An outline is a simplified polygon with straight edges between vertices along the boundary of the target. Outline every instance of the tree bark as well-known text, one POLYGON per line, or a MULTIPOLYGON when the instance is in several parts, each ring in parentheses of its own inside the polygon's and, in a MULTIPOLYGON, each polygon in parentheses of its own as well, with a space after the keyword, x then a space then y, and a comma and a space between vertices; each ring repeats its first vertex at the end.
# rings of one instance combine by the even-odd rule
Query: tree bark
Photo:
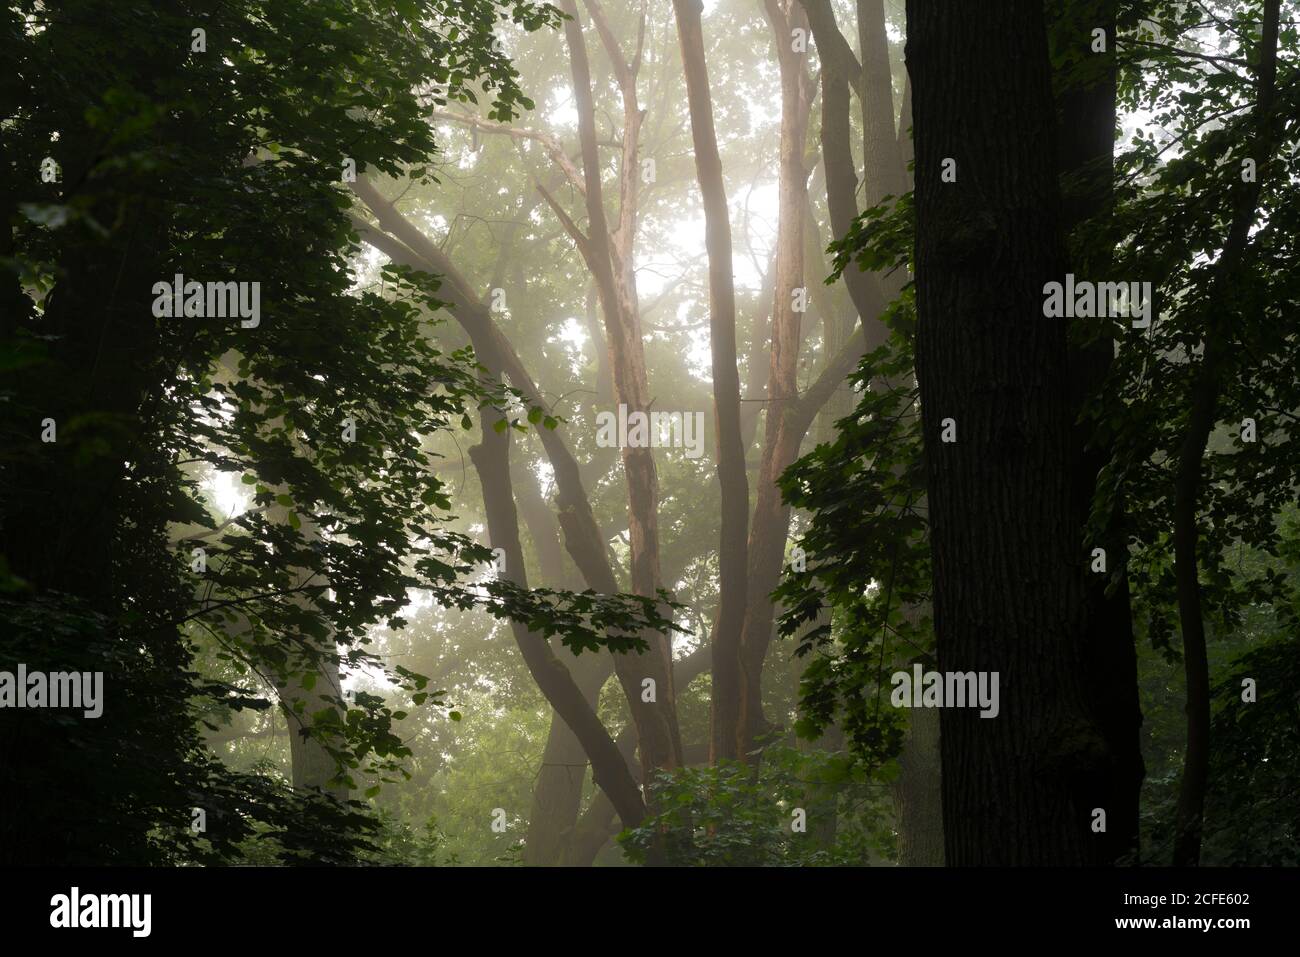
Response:
POLYGON ((860 106, 863 124, 864 186, 865 205, 869 208, 879 203, 887 196, 899 197, 906 189, 905 169, 898 151, 892 81, 883 0, 857 0, 857 23, 861 56, 861 87, 860 106))
MULTIPOLYGON (((819 133, 826 176, 827 203, 832 233, 837 240, 848 234, 858 214, 856 195, 858 180, 853 157, 850 112, 850 90, 856 83, 860 91, 860 66, 836 24, 832 7, 818 0, 803 0, 821 63, 821 124, 819 133)), ((869 352, 888 340, 888 329, 878 319, 886 304, 878 277, 851 264, 843 272, 844 281, 867 335, 867 347, 869 352)))
MULTIPOLYGON (((633 87, 629 89, 630 67, 621 70, 622 55, 605 28, 602 34, 615 65, 624 99, 623 160, 619 186, 624 200, 617 234, 609 230, 604 206, 589 62, 575 0, 561 0, 560 7, 568 16, 565 25, 580 139, 588 228, 585 237, 552 200, 552 206, 574 238, 594 278, 604 314, 616 397, 629 413, 648 411, 649 395, 631 252, 635 229, 636 143, 642 118, 633 87)), ((672 636, 650 632, 644 636, 651 648, 645 655, 616 655, 615 667, 638 730, 638 749, 645 775, 658 768, 674 768, 680 764, 681 745, 672 680, 672 636), (643 701, 642 682, 648 678, 654 681, 655 701, 643 701)), ((628 489, 632 592, 653 597, 663 585, 659 566, 658 481, 652 449, 627 447, 621 450, 628 489)), ((599 28, 604 19, 598 3, 587 4, 599 28)))
POLYGON ((899 758, 900 772, 893 789, 897 820, 899 865, 913 867, 941 867, 945 863, 941 783, 940 716, 936 709, 919 708, 911 710, 903 747, 899 758))
MULTIPOLYGON (((1088 555, 1095 544, 1106 549, 1111 574, 1087 576, 1085 639, 1094 715, 1105 736, 1109 759, 1095 783, 1096 805, 1107 810, 1107 830, 1098 836, 1106 862, 1136 861, 1139 835, 1139 799, 1144 770, 1140 744, 1141 711, 1138 696, 1137 660, 1127 570, 1127 544, 1122 509, 1111 515, 1101 541, 1081 543, 1081 555, 1088 555)), ((1068 231, 1091 219, 1108 216, 1112 205, 1113 150, 1116 119, 1115 0, 1093 0, 1088 4, 1058 2, 1047 5, 1053 47, 1067 64, 1057 71, 1058 139, 1064 228, 1068 231), (1091 53, 1092 29, 1101 27, 1107 31, 1106 53, 1091 53), (1097 57, 1104 58, 1105 69, 1096 70, 1097 57)), ((1114 358, 1114 339, 1106 335, 1088 344, 1085 327, 1069 350, 1071 399, 1076 421, 1072 434, 1071 471, 1074 481, 1073 506, 1081 528, 1088 523, 1098 475, 1110 458, 1105 448, 1094 447, 1091 423, 1082 417, 1086 402, 1102 387, 1114 358)), ((1098 250, 1092 259, 1070 263, 1074 273, 1100 279, 1109 278, 1110 252, 1098 250)))
POLYGON ((1099 861, 1087 794, 1105 742, 1091 715, 1082 670, 1083 569, 1069 477, 1071 416, 1065 327, 1042 316, 1042 285, 1065 272, 1054 149, 1055 119, 1042 4, 1027 0, 985 6, 909 0, 906 58, 912 84, 916 159, 917 364, 924 428, 937 651, 940 671, 998 674, 1000 714, 988 720, 975 708, 941 710, 945 858, 950 865, 1080 865, 1099 861), (941 442, 944 419, 955 420, 957 442, 941 442), (957 182, 940 179, 947 158, 957 160, 957 182))
POLYGON ((745 612, 749 492, 740 414, 740 391, 737 357, 731 227, 714 120, 702 31, 701 4, 695 0, 673 0, 687 90, 696 168, 706 223, 705 241, 709 265, 710 338, 721 509, 719 553, 720 594, 718 611, 710 637, 712 647, 710 761, 733 760, 739 756, 739 732, 741 717, 741 635, 745 612))

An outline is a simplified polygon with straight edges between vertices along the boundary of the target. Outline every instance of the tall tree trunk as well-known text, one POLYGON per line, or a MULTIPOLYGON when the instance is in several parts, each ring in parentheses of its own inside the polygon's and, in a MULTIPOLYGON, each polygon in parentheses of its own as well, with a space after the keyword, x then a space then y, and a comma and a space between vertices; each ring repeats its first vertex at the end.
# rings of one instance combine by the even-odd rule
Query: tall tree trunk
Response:
MULTIPOLYGON (((523 859, 527 866, 552 866, 563 862, 581 811, 583 786, 588 760, 581 741, 558 713, 552 710, 551 722, 539 772, 534 787, 523 859)), ((557 655, 567 666, 589 706, 596 712, 600 692, 613 669, 611 656, 607 653, 574 655, 565 650, 556 650, 557 655)))
MULTIPOLYGON (((396 262, 433 272, 443 278, 441 294, 449 303, 453 315, 469 334, 478 358, 494 375, 505 375, 531 404, 550 410, 514 349, 495 325, 490 312, 446 255, 378 193, 371 182, 359 178, 352 188, 390 234, 354 218, 354 226, 362 238, 396 262)), ((599 786, 614 790, 609 798, 627 827, 646 813, 637 784, 627 776, 627 769, 610 737, 569 672, 544 639, 513 621, 512 630, 530 671, 547 700, 582 743, 599 786)), ((604 538, 583 487, 578 465, 558 428, 538 432, 554 471, 560 522, 567 550, 590 587, 608 595, 619 591, 606 551, 604 538)), ((527 585, 509 471, 508 445, 500 447, 489 430, 484 428, 484 443, 470 454, 483 486, 491 538, 506 550, 508 572, 518 584, 527 585)))
MULTIPOLYGON (((1085 643, 1094 714, 1107 742, 1108 762, 1096 781, 1095 805, 1107 811, 1107 830, 1098 836, 1106 862, 1136 861, 1139 831, 1139 798, 1144 769, 1140 745, 1141 710, 1138 697, 1137 661, 1127 569, 1127 546, 1122 510, 1110 516, 1103 539, 1080 544, 1085 555, 1096 545, 1105 548, 1111 573, 1086 577, 1085 643)), ((1088 220, 1109 215, 1112 204, 1113 150, 1116 117, 1115 0, 1094 0, 1082 4, 1057 0, 1047 6, 1052 46, 1066 64, 1057 71, 1058 145, 1062 182, 1063 226, 1068 232, 1088 220), (1106 53, 1092 53, 1092 31, 1099 26, 1107 31, 1106 53), (1098 56, 1105 68, 1097 71, 1098 56)), ((1073 506, 1081 528, 1088 522, 1098 475, 1109 459, 1106 448, 1093 446, 1092 424, 1081 417, 1086 402, 1100 390, 1114 359, 1114 338, 1105 335, 1088 344, 1081 335, 1070 351, 1071 400, 1076 419, 1072 437, 1073 506)), ((1099 250, 1091 260, 1070 263, 1073 272, 1099 280, 1109 278, 1110 252, 1099 250)))
POLYGON ((1256 101, 1252 147, 1248 154, 1257 160, 1257 175, 1251 183, 1234 182, 1233 219, 1213 276, 1214 287, 1204 312, 1206 319, 1203 356, 1193 378, 1188 420, 1177 462, 1174 511, 1175 570, 1187 692, 1187 748, 1177 807, 1174 865, 1191 867, 1200 863, 1204 805, 1209 776, 1210 694, 1209 666, 1198 571, 1199 531, 1197 521, 1204 453, 1217 419, 1216 411, 1225 367, 1234 348, 1231 324, 1223 321, 1231 312, 1231 286, 1242 264, 1256 217, 1263 184, 1273 165, 1278 118, 1273 116, 1276 80, 1280 0, 1264 0, 1259 62, 1256 66, 1256 101))
POLYGON ((997 674, 1000 712, 990 720, 973 707, 941 711, 945 856, 949 865, 1081 865, 1100 859, 1086 794, 1105 742, 1090 716, 1081 643, 1084 568, 1069 479, 1071 416, 1065 327, 1043 317, 1041 290, 1065 267, 1054 151, 1055 118, 1043 12, 1035 0, 986 5, 908 0, 907 63, 912 82, 916 160, 917 365, 923 414, 937 650, 940 671, 997 674), (956 182, 942 180, 948 159, 956 160, 956 182), (940 441, 947 419, 957 441, 940 441))
MULTIPOLYGON (((624 141, 619 232, 611 234, 605 213, 589 62, 575 0, 561 0, 560 7, 568 16, 565 25, 579 130, 588 227, 585 237, 563 216, 593 276, 604 314, 616 399, 631 412, 648 412, 649 394, 631 251, 635 228, 636 179, 635 146, 642 118, 631 83, 634 75, 606 27, 599 3, 586 2, 614 64, 624 99, 624 141)), ((638 730, 638 750, 646 779, 658 768, 676 768, 681 762, 681 745, 672 680, 672 636, 648 632, 649 650, 642 655, 615 655, 615 667, 638 730), (654 681, 654 700, 645 700, 643 681, 654 681)), ((663 584, 659 565, 658 480, 652 449, 627 447, 621 450, 628 495, 631 580, 632 592, 653 597, 663 584)))
POLYGON ((710 739, 711 762, 739 757, 742 694, 741 641, 747 593, 748 484, 740 415, 740 395, 735 326, 735 301, 730 220, 715 129, 698 0, 673 0, 686 83, 697 174, 704 208, 709 272, 710 336, 721 510, 719 553, 720 592, 719 607, 710 640, 712 652, 710 739))
MULTIPOLYGON (((530 630, 525 624, 511 620, 511 627, 526 665, 547 700, 580 740, 591 762, 596 783, 606 793, 626 827, 635 827, 645 817, 645 807, 638 785, 632 777, 621 754, 583 693, 543 636, 530 630)), ((468 451, 481 482, 491 544, 505 553, 505 578, 522 588, 528 587, 509 472, 509 429, 498 432, 492 427, 501 415, 489 407, 481 412, 481 442, 468 451)))
MULTIPOLYGON (((567 842, 581 810, 583 786, 588 760, 580 741, 560 716, 552 709, 549 729, 534 787, 523 860, 527 866, 551 866, 561 862, 567 842)), ((554 588, 583 588, 564 574, 565 566, 556 518, 537 486, 536 476, 526 467, 512 464, 512 479, 517 507, 536 549, 538 565, 544 572, 542 584, 554 588)), ((576 654, 553 641, 553 650, 569 671, 591 707, 596 710, 600 692, 613 670, 613 659, 607 652, 576 654)))
POLYGON ((857 0, 857 22, 861 60, 861 86, 860 105, 863 123, 864 193, 866 207, 874 206, 888 196, 899 197, 906 189, 905 167, 898 152, 892 80, 883 0, 857 0))
POLYGON ((799 399, 797 377, 803 316, 794 303, 796 290, 804 288, 804 233, 808 208, 807 179, 804 156, 813 87, 807 64, 807 53, 794 50, 792 31, 809 29, 803 8, 797 1, 765 0, 765 11, 773 31, 781 78, 782 110, 778 183, 778 224, 771 346, 764 442, 748 548, 747 597, 741 644, 742 685, 739 752, 742 758, 754 750, 756 740, 768 730, 762 707, 762 670, 773 627, 774 607, 770 594, 779 581, 790 514, 775 481, 794 460, 810 421, 796 423, 791 413, 799 399))

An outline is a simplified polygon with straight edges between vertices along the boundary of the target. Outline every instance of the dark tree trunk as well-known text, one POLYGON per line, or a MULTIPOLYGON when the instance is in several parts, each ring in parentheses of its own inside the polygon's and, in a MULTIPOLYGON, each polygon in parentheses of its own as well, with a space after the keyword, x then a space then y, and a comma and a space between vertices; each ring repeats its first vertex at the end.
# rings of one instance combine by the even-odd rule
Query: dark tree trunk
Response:
MULTIPOLYGON (((1107 811, 1107 830, 1098 836, 1106 862, 1137 861, 1139 829, 1139 794, 1145 771, 1140 746, 1141 713, 1137 685, 1137 662, 1127 570, 1127 549, 1122 510, 1109 517, 1102 539, 1080 543, 1085 556, 1095 547, 1105 548, 1110 574, 1089 574, 1086 579, 1085 644, 1094 713, 1106 739, 1109 760, 1096 781, 1096 805, 1107 811)), ((1058 137, 1064 229, 1069 230, 1089 220, 1109 215, 1112 199, 1114 129, 1116 123, 1115 0, 1094 0, 1090 5, 1057 1, 1048 6, 1054 49, 1064 56, 1065 64, 1057 73, 1058 137), (1092 53, 1092 30, 1101 25, 1107 32, 1106 53, 1092 53)), ((1101 388, 1114 358, 1114 339, 1106 336, 1070 347, 1071 404, 1077 419, 1086 401, 1101 388)), ((1072 435, 1071 471, 1074 481, 1073 504, 1081 528, 1088 520, 1098 475, 1109 459, 1106 448, 1091 447, 1092 429, 1090 422, 1077 420, 1072 435)), ((1070 263, 1074 273, 1096 280, 1117 279, 1106 272, 1112 261, 1108 251, 1096 250, 1091 257, 1070 263)))
MULTIPOLYGON (((837 241, 849 232, 858 213, 856 195, 858 184, 852 150, 850 108, 850 84, 860 84, 860 67, 837 26, 832 8, 818 0, 805 0, 804 5, 816 45, 821 67, 821 122, 819 134, 826 177, 827 204, 832 234, 837 241)), ((867 336, 867 349, 872 350, 887 341, 889 329, 878 319, 886 304, 877 276, 850 265, 842 276, 867 336)))
POLYGON ((1042 5, 1026 0, 990 5, 908 0, 907 62, 911 80, 916 165, 917 365, 923 415, 939 670, 998 674, 999 715, 984 719, 976 708, 945 708, 941 715, 945 857, 950 865, 1080 865, 1100 861, 1100 844, 1091 831, 1090 780, 1104 754, 1104 736, 1092 719, 1083 668, 1084 565, 1069 473, 1072 416, 1065 326, 1043 317, 1042 286, 1066 271, 1054 148, 1055 118, 1042 5), (941 442, 944 419, 955 420, 957 442, 941 442), (941 179, 945 159, 956 160, 956 182, 941 179))

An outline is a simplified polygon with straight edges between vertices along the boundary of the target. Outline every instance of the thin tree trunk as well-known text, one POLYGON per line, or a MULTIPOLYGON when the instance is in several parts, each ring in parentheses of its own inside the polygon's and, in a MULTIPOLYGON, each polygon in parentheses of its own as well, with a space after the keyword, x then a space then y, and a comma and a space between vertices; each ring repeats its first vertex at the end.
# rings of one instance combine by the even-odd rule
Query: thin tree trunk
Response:
MULTIPOLYGON (((588 759, 580 741, 560 716, 552 708, 551 721, 539 771, 535 782, 523 858, 527 866, 548 866, 561 863, 566 842, 578 820, 588 759)), ((543 584, 556 588, 574 587, 576 583, 566 580, 558 524, 553 513, 538 489, 536 477, 530 469, 512 465, 512 478, 517 506, 536 548, 539 567, 549 573, 543 575, 543 584)), ((590 706, 596 711, 599 693, 613 670, 613 659, 607 652, 576 654, 553 641, 554 652, 568 669, 590 706)))
MULTIPOLYGON (((505 374, 530 403, 547 409, 547 404, 511 346, 497 328, 486 305, 477 300, 464 278, 440 249, 396 211, 367 180, 359 179, 352 188, 393 236, 354 219, 354 226, 362 237, 396 262, 427 270, 442 277, 441 295, 450 303, 452 314, 470 334, 477 358, 495 375, 505 374)), ((540 691, 581 742, 594 770, 599 785, 617 790, 610 798, 629 827, 629 816, 639 821, 646 813, 637 785, 622 778, 627 769, 612 759, 612 741, 565 666, 543 639, 513 621, 512 629, 540 691)), ((565 546, 591 589, 611 595, 619 591, 605 548, 605 541, 582 485, 578 466, 558 429, 538 431, 556 477, 560 525, 565 535, 565 546)), ((480 469, 485 505, 489 512, 489 532, 494 541, 505 539, 508 572, 526 583, 514 501, 508 474, 508 446, 498 449, 490 440, 478 448, 480 460, 490 463, 486 474, 480 469)), ((484 431, 485 441, 497 434, 484 431)))
MULTIPOLYGON (((605 28, 601 34, 619 76, 624 99, 624 148, 620 184, 624 205, 620 210, 619 233, 611 234, 605 214, 589 62, 575 0, 561 0, 561 8, 569 17, 565 24, 578 123, 588 227, 585 237, 552 200, 552 207, 565 221, 594 277, 605 318, 616 399, 631 412, 648 412, 649 396, 631 253, 635 224, 636 187, 635 146, 642 118, 633 90, 628 88, 630 69, 605 28)), ((644 637, 651 648, 643 655, 615 655, 615 667, 638 730, 638 749, 645 777, 658 768, 676 768, 681 762, 681 745, 672 680, 672 636, 649 632, 644 637), (654 681, 655 694, 652 702, 642 693, 645 678, 654 681)), ((627 447, 622 452, 629 502, 629 531, 632 592, 653 597, 663 585, 659 566, 658 481, 652 449, 627 447)), ((600 30, 604 19, 598 3, 586 4, 600 30)))
POLYGON ((1254 144, 1249 154, 1258 160, 1255 182, 1236 184, 1233 220, 1213 277, 1214 288, 1207 306, 1203 358, 1193 380, 1188 421, 1179 453, 1175 483, 1174 524, 1175 568, 1187 690, 1187 749, 1177 808, 1174 862, 1175 866, 1197 866, 1201 850, 1205 795, 1209 778, 1210 694, 1209 667, 1198 570, 1198 503, 1202 481, 1202 461, 1209 436, 1214 427, 1224 368, 1232 350, 1231 325, 1223 322, 1223 316, 1232 312, 1227 300, 1232 282, 1242 263, 1256 216, 1264 178, 1272 164, 1276 118, 1272 116, 1275 93, 1280 0, 1264 0, 1261 57, 1257 70, 1254 144))
MULTIPOLYGON (((541 767, 534 787, 523 859, 527 866, 551 866, 563 862, 581 810, 583 784, 589 760, 581 741, 558 713, 553 710, 541 767)), ((575 655, 557 650, 591 709, 596 712, 600 692, 613 669, 611 655, 604 653, 575 655)))
MULTIPOLYGON (((836 24, 832 7, 818 0, 803 0, 821 63, 821 83, 822 91, 820 136, 823 162, 825 167, 828 211, 833 237, 838 240, 848 234, 858 214, 856 195, 858 179, 853 158, 850 112, 850 88, 858 82, 861 68, 836 24)), ((878 319, 886 304, 878 277, 851 264, 844 270, 843 278, 867 336, 867 348, 871 351, 888 340, 888 329, 878 319)))
POLYGON ((719 553, 720 593, 718 614, 711 633, 712 661, 710 752, 712 762, 737 759, 741 713, 741 633, 745 615, 748 518, 748 490, 740 417, 740 391, 737 358, 731 228, 715 128, 702 31, 701 4, 696 0, 673 0, 686 84, 697 174, 704 209, 709 272, 710 333, 721 510, 719 553))

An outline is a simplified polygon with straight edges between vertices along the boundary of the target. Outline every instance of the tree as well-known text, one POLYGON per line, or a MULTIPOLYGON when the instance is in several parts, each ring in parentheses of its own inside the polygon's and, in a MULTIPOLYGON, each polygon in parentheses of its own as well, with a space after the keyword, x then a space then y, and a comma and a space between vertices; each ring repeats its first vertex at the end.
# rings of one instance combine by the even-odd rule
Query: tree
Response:
MULTIPOLYGON (((528 103, 490 32, 503 15, 529 30, 556 21, 553 8, 524 3, 412 4, 410 21, 368 4, 277 5, 95 4, 74 2, 7 9, 6 37, 17 46, 14 120, 6 136, 6 172, 20 188, 6 195, 5 315, 4 496, 1 507, 9 651, 18 659, 106 674, 108 715, 98 725, 41 713, 5 724, 5 853, 8 860, 145 862, 230 858, 253 829, 268 829, 286 851, 325 862, 352 857, 368 824, 357 809, 284 792, 269 779, 230 772, 203 749, 194 721, 199 711, 265 707, 254 681, 212 682, 191 669, 197 649, 210 641, 239 675, 257 674, 264 688, 312 689, 311 675, 381 663, 366 648, 377 621, 399 629, 410 588, 426 589, 437 601, 526 619, 577 647, 599 647, 598 633, 664 625, 650 604, 527 592, 503 582, 467 588, 462 578, 490 552, 446 528, 448 501, 420 438, 456 427, 469 404, 504 404, 503 394, 484 387, 467 353, 444 354, 427 336, 420 314, 432 304, 430 278, 388 270, 393 296, 353 293, 343 186, 353 169, 418 167, 435 149, 421 104, 469 98, 476 83, 493 92, 493 115, 503 120, 528 103), (248 312, 170 311, 174 296, 158 292, 178 274, 194 282, 232 278, 248 312), (200 487, 206 471, 239 474, 252 491, 252 509, 218 526, 200 487), (223 825, 201 835, 188 827, 196 803, 223 825)), ((392 779, 406 754, 382 696, 285 695, 305 734, 324 746, 333 767, 294 775, 295 782, 357 787, 353 773, 392 779)), ((427 678, 397 669, 389 673, 422 704, 427 678)))
POLYGON ((974 710, 944 709, 941 734, 946 856, 949 864, 1084 864, 1097 860, 1090 779, 1105 751, 1102 737, 1092 718, 1082 676, 1083 569, 1078 518, 1070 508, 1068 359, 1065 327, 1044 317, 1042 289, 1065 265, 1054 151, 1054 110, 1042 8, 1028 1, 981 9, 913 0, 908 5, 907 63, 911 82, 916 171, 916 243, 917 365, 924 433, 938 669, 999 675, 1000 715, 987 721, 974 710))

